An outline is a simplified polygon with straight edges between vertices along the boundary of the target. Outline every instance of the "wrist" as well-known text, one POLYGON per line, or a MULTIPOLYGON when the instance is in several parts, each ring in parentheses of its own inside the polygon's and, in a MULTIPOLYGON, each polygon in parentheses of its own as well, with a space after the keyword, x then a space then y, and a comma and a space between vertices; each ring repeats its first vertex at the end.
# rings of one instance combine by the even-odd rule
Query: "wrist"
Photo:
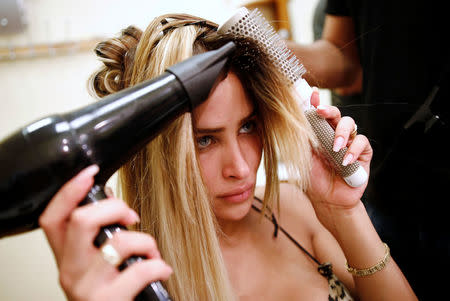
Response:
MULTIPOLYGON (((336 208, 330 212, 333 228, 329 230, 334 236, 344 252, 349 266, 357 268, 365 268, 370 267, 379 262, 382 257, 386 255, 386 251, 385 246, 378 235, 368 215, 363 203, 361 201, 353 207, 349 208, 336 208)), ((387 263, 388 257, 383 262, 387 263)))
POLYGON ((345 266, 348 272, 350 273, 354 276, 360 277, 364 277, 372 275, 384 269, 389 261, 390 257, 390 250, 387 244, 383 243, 385 247, 385 253, 383 257, 379 262, 372 266, 367 268, 357 268, 349 266, 348 262, 345 263, 345 266))
POLYGON ((333 226, 327 229, 335 236, 335 238, 339 241, 342 236, 343 239, 352 234, 355 229, 364 229, 370 225, 371 227, 370 219, 369 219, 363 203, 360 200, 355 202, 348 206, 339 206, 333 205, 327 206, 326 212, 328 224, 333 226), (352 232, 348 232, 351 230, 352 232))
POLYGON ((335 236, 343 222, 347 223, 361 215, 364 215, 365 211, 364 206, 360 200, 356 201, 349 202, 345 205, 337 205, 333 203, 325 202, 321 202, 313 204, 316 214, 318 218, 325 227, 335 236))

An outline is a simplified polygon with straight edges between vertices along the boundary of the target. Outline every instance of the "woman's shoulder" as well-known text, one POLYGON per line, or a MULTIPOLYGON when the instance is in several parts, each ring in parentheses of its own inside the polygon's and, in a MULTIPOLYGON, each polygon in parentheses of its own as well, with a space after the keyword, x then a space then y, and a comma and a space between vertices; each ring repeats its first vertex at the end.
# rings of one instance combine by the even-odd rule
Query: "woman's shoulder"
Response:
MULTIPOLYGON (((272 210, 279 220, 280 224, 284 225, 290 229, 300 229, 307 232, 311 235, 313 235, 318 226, 319 222, 311 203, 305 193, 294 184, 284 182, 280 184, 280 196, 279 209, 275 203, 274 206, 275 206, 272 210)), ((256 187, 255 195, 261 199, 263 199, 265 186, 256 187)))

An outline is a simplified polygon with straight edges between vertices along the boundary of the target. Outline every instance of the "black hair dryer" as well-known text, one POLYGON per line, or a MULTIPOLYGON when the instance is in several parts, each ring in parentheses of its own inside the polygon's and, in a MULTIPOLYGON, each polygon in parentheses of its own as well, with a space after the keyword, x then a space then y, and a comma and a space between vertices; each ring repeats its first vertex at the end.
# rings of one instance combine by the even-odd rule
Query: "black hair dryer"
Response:
MULTIPOLYGON (((53 115, 43 118, 24 127, 3 140, 0 144, 0 238, 38 228, 38 218, 50 200, 60 187, 84 168, 92 164, 99 165, 100 171, 95 178, 95 185, 82 203, 96 202, 105 198, 104 185, 114 172, 157 135, 172 121, 181 114, 194 108, 206 99, 217 78, 235 47, 234 42, 229 42, 220 48, 194 56, 169 68, 161 76, 106 97, 95 103, 69 113, 53 115)), ((171 300, 159 281, 150 284, 137 296, 135 300, 171 300)), ((126 228, 120 225, 111 225, 102 229, 94 243, 98 247, 113 233, 126 228)), ((128 259, 118 268, 122 269, 143 258, 135 256, 128 259)))

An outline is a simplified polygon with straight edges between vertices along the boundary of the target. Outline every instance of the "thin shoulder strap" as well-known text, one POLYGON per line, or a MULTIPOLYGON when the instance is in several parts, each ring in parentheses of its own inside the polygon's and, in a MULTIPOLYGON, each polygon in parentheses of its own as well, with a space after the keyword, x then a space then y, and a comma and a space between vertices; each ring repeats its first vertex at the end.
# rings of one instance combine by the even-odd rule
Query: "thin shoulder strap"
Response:
MULTIPOLYGON (((278 224, 274 214, 271 211, 271 217, 270 217, 265 213, 264 212, 264 216, 272 222, 274 226, 274 232, 272 236, 277 237, 278 233, 278 229, 284 233, 292 242, 308 256, 315 262, 320 266, 322 264, 315 258, 303 247, 282 227, 278 224)), ((261 209, 260 209, 253 204, 252 203, 252 208, 261 213, 261 209)), ((255 196, 254 198, 262 204, 262 200, 255 196)))

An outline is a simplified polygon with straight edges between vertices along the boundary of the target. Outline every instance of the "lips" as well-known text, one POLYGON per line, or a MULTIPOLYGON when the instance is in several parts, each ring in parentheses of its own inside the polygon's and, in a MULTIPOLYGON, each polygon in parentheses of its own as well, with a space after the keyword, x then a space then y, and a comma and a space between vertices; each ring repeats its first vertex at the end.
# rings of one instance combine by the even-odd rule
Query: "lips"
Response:
POLYGON ((219 195, 218 197, 223 199, 229 202, 235 203, 242 202, 246 200, 251 196, 253 189, 253 185, 246 185, 246 186, 236 189, 233 190, 224 194, 219 195))

